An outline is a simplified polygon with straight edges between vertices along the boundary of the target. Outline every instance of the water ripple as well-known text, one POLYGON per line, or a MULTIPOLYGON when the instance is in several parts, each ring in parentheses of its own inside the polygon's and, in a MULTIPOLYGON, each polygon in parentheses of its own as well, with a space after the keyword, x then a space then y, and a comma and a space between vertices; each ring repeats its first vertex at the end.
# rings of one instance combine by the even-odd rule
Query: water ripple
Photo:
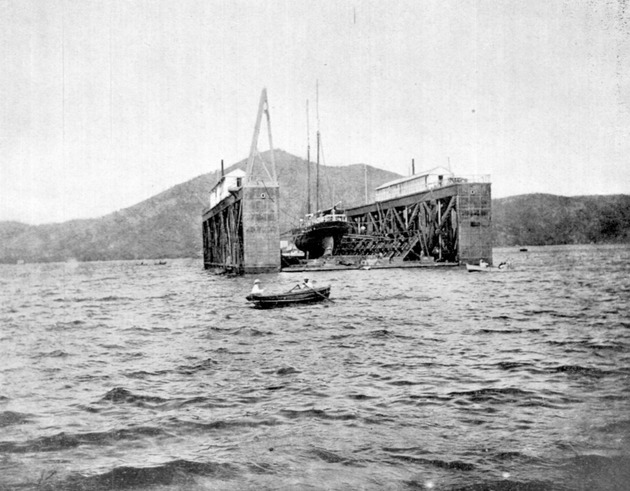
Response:
MULTIPOLYGON (((626 490, 630 481, 630 321, 626 312, 630 296, 630 245, 533 248, 525 255, 509 250, 494 250, 495 259, 510 259, 515 267, 508 275, 472 275, 462 269, 382 270, 312 273, 312 281, 331 284, 334 303, 266 311, 251 309, 244 298, 253 279, 213 276, 192 260, 169 261, 169 268, 126 262, 80 263, 70 269, 63 264, 0 266, 0 378, 0 453, 0 489, 315 489, 574 490, 626 490)), ((293 274, 259 275, 266 288, 287 288, 296 283, 293 274)))

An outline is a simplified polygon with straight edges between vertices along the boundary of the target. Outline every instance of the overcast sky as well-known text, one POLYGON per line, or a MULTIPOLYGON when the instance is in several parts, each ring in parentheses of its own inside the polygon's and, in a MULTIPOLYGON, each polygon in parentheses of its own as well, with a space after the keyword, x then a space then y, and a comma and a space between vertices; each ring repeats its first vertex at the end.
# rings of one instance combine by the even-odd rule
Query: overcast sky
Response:
MULTIPOLYGON (((315 85, 319 80, 319 120, 326 165, 364 163, 409 175, 412 157, 418 170, 449 164, 460 175, 490 174, 494 198, 536 192, 566 195, 630 193, 630 1, 531 0, 375 1, 93 0, 0 0, 0 220, 17 220, 34 224, 100 216, 135 204, 170 187, 219 168, 221 159, 229 165, 248 156, 261 89, 268 88, 274 146, 306 158, 306 99, 310 100, 311 143, 315 132, 315 85)), ((269 148, 261 138, 260 150, 269 148)))

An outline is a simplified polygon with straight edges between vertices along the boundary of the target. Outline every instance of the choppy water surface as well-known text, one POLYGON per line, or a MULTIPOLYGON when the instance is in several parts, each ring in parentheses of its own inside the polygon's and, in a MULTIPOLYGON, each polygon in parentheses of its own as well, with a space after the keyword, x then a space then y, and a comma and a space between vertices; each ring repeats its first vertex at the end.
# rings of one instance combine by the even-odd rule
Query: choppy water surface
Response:
MULTIPOLYGON (((331 283, 333 302, 265 311, 249 308, 245 299, 253 277, 225 278, 203 271, 200 261, 180 260, 161 265, 126 262, 43 264, 0 267, 0 489, 456 489, 465 490, 630 489, 630 246, 580 246, 495 251, 495 260, 510 259, 516 268, 510 273, 471 274, 463 270, 383 270, 312 273, 317 284, 331 283)), ((291 286, 302 277, 286 273, 261 276, 267 289, 291 286)))

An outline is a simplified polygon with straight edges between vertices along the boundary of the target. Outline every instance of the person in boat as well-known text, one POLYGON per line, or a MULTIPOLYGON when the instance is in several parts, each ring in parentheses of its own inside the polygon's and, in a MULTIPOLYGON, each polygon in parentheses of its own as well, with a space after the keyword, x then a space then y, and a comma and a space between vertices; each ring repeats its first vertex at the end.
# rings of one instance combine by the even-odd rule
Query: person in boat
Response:
POLYGON ((264 291, 265 290, 260 287, 260 280, 258 279, 257 278, 254 282, 254 284, 251 291, 251 294, 262 294, 264 291))
POLYGON ((486 268, 488 267, 488 263, 485 260, 481 259, 479 263, 479 266, 482 268, 486 268))
POLYGON ((303 282, 304 283, 299 283, 292 288, 291 291, 295 290, 304 289, 310 289, 312 288, 308 278, 305 278, 303 282))

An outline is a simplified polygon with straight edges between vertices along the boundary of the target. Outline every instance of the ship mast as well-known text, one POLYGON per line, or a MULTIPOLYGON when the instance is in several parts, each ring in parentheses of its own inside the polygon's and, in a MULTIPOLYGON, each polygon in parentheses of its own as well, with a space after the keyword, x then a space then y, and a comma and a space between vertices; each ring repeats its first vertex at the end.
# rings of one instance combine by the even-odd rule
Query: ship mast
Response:
POLYGON ((316 213, 320 210, 319 203, 319 189, 320 157, 320 145, 319 112, 319 103, 318 105, 319 97, 319 85, 317 79, 316 84, 316 108, 317 130, 316 134, 317 138, 317 151, 316 182, 316 213))
POLYGON ((310 158, 310 137, 309 114, 309 102, 307 98, 306 103, 307 129, 307 214, 311 214, 311 181, 310 158))
POLYGON ((366 205, 368 202, 368 195, 367 176, 367 164, 364 164, 364 185, 365 201, 366 205))

